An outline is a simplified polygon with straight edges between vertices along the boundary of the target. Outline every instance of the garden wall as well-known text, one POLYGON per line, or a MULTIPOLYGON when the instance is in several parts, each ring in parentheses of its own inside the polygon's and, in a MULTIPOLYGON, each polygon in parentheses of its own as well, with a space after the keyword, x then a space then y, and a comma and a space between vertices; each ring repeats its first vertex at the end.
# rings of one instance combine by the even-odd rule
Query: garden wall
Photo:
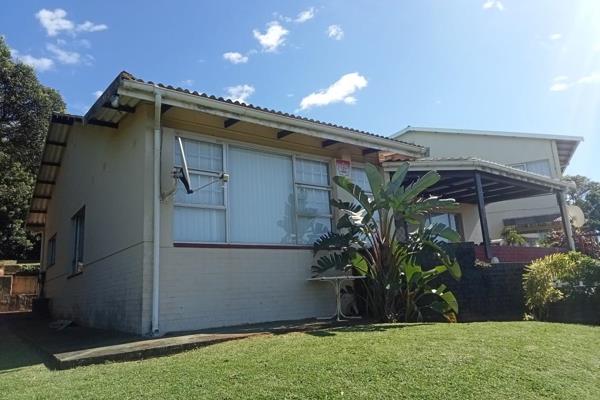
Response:
MULTIPOLYGON (((503 263, 516 263, 529 262, 546 256, 551 254, 564 252, 567 250, 560 248, 532 247, 506 246, 492 246, 491 248, 493 256, 498 258, 503 263)), ((485 252, 484 246, 480 245, 476 245, 474 248, 476 259, 483 260, 487 259, 485 252)))
MULTIPOLYGON (((522 262, 508 263, 500 263, 487 266, 477 266, 475 262, 476 258, 474 243, 460 243, 447 246, 448 253, 454 254, 461 266, 462 278, 458 282, 453 280, 449 276, 445 276, 443 281, 453 292, 457 298, 460 312, 457 319, 461 322, 469 322, 495 320, 499 321, 522 320, 525 311, 524 296, 522 285, 522 277, 526 263, 522 262)), ((425 265, 433 266, 434 262, 430 260, 423 260, 425 265)))

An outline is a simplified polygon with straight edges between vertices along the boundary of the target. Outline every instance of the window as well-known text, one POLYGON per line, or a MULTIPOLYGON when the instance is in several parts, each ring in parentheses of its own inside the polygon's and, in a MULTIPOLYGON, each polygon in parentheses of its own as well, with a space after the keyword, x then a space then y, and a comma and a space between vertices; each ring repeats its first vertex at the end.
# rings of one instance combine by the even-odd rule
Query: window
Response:
MULTIPOLYGON (((185 192, 183 185, 179 184, 175 197, 173 227, 174 242, 204 242, 260 244, 309 244, 331 229, 330 190, 329 166, 327 162, 313 160, 226 144, 220 144, 184 139, 183 144, 193 188, 214 181, 214 183, 190 195, 185 192), (223 172, 228 172, 230 176, 227 184, 216 181, 223 172)), ((179 146, 175 146, 175 167, 182 165, 179 146)))
POLYGON ((352 182, 360 187, 369 194, 372 193, 371 189, 366 172, 364 168, 356 167, 351 167, 351 178, 352 182))
POLYGON ((295 163, 296 205, 297 221, 298 243, 307 244, 311 244, 321 235, 331 230, 330 188, 329 179, 329 164, 325 162, 296 158, 295 163))
POLYGON ((438 213, 429 215, 425 221, 429 224, 433 224, 440 223, 452 229, 457 232, 463 237, 462 227, 462 223, 460 214, 448 213, 438 213))
POLYGON ((544 176, 551 177, 551 170, 549 161, 546 158, 545 160, 541 160, 529 162, 514 164, 510 167, 517 169, 524 171, 533 173, 544 176))
MULTIPOLYGON (((196 191, 192 194, 187 194, 183 186, 179 185, 175 195, 174 218, 174 240, 179 241, 224 242, 226 237, 225 226, 225 199, 223 186, 219 181, 196 191)), ((191 188, 197 188, 219 178, 223 171, 223 145, 195 141, 184 139, 183 144, 189 171, 191 188)), ((181 166, 182 162, 179 147, 175 145, 175 166, 181 166)))
POLYGON ((48 240, 47 247, 47 257, 46 259, 47 263, 47 267, 51 267, 55 264, 56 254, 56 234, 55 234, 48 240))
POLYGON ((294 193, 292 165, 292 157, 230 146, 228 156, 230 177, 229 188, 229 202, 231 219, 230 241, 237 243, 252 243, 295 244, 293 213, 293 199, 294 193))
POLYGON ((79 272, 83 263, 84 251, 84 242, 85 220, 85 207, 83 207, 74 215, 72 219, 73 229, 73 251, 72 268, 72 272, 75 273, 79 272))

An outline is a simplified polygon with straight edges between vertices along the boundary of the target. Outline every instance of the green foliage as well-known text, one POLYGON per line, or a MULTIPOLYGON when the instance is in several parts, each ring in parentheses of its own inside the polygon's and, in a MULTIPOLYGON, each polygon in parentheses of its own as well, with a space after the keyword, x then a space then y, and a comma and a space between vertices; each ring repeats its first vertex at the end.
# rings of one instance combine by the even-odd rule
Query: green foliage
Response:
MULTIPOLYGON (((575 247, 577 251, 588 256, 596 259, 600 259, 600 245, 597 239, 598 234, 595 232, 591 232, 587 231, 582 228, 577 228, 573 227, 573 238, 575 243, 575 247)), ((548 233, 540 243, 543 246, 550 247, 565 248, 565 249, 569 247, 568 242, 563 229, 559 229, 548 233)))
POLYGON ((511 246, 522 246, 526 244, 527 242, 525 238, 521 235, 520 235, 516 229, 512 228, 505 228, 502 233, 502 236, 506 243, 511 246))
POLYGON ((438 173, 432 171, 407 186, 404 182, 409 164, 403 163, 388 183, 384 182, 381 172, 373 165, 367 165, 366 172, 372 192, 372 196, 344 177, 333 177, 334 182, 353 197, 354 202, 331 201, 332 206, 338 209, 341 214, 336 226, 336 233, 326 233, 314 243, 314 254, 324 251, 328 252, 319 258, 312 270, 318 274, 330 269, 343 270, 366 276, 366 301, 372 317, 385 321, 423 321, 426 312, 433 311, 453 319, 458 310, 458 304, 454 296, 445 285, 439 283, 439 277, 447 272, 457 280, 462 275, 457 261, 446 254, 441 245, 443 241, 457 241, 460 237, 455 231, 441 224, 425 226, 424 222, 431 213, 454 209, 458 205, 451 199, 440 199, 436 197, 423 198, 422 193, 441 179, 438 173), (424 253, 432 254, 439 265, 426 271, 417 263, 424 253), (413 232, 404 232, 404 222, 420 226, 413 232), (399 242, 398 235, 406 239, 399 242))
POLYGON ((526 305, 535 318, 539 320, 545 320, 548 316, 548 305, 560 301, 576 293, 588 296, 594 296, 600 300, 600 261, 594 259, 577 252, 569 252, 550 255, 535 261, 526 268, 523 280, 523 284, 526 300, 526 305))
POLYGON ((583 229, 587 231, 591 230, 600 231, 600 183, 591 180, 585 176, 577 175, 575 176, 568 176, 564 178, 574 182, 576 186, 574 189, 569 189, 567 196, 569 203, 579 206, 585 214, 587 221, 583 229))
POLYGON ((0 178, 0 258, 33 258, 38 256, 30 253, 33 247, 34 237, 25 231, 24 224, 30 201, 35 176, 39 164, 51 113, 64 110, 64 104, 58 92, 40 84, 31 67, 12 60, 10 51, 3 38, 0 36, 0 167, 2 171, 0 178))

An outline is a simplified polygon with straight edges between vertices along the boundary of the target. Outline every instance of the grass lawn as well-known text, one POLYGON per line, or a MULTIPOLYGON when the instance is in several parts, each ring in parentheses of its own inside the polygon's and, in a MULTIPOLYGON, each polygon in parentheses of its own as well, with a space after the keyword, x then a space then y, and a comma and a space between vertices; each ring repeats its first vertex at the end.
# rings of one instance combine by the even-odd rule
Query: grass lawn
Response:
POLYGON ((63 371, 47 370, 36 353, 14 336, 0 330, 0 399, 34 398, 38 399, 103 398, 125 399, 204 398, 227 399, 253 398, 294 399, 298 398, 407 399, 600 399, 600 327, 525 322, 497 323, 411 325, 381 325, 349 328, 312 333, 297 333, 266 337, 259 337, 224 343, 171 356, 136 362, 116 363, 84 367, 63 371))

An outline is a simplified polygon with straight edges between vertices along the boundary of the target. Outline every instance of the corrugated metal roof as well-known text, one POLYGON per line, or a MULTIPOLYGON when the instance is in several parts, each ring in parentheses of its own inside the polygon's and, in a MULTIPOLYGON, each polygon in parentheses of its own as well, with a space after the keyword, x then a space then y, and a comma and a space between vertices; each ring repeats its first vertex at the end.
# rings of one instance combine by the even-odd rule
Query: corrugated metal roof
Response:
MULTIPOLYGON (((416 160, 408 161, 412 170, 479 170, 516 179, 553 189, 562 190, 573 187, 573 183, 518 169, 499 163, 473 157, 429 157, 416 160)), ((384 168, 388 171, 393 170, 400 162, 391 160, 383 163, 384 168)))
POLYGON ((37 178, 34 189, 29 212, 26 222, 27 226, 33 230, 44 226, 46 221, 46 215, 49 202, 52 196, 54 187, 62 161, 66 147, 70 128, 75 123, 80 123, 84 120, 81 116, 56 113, 52 115, 52 121, 48 132, 37 178))

